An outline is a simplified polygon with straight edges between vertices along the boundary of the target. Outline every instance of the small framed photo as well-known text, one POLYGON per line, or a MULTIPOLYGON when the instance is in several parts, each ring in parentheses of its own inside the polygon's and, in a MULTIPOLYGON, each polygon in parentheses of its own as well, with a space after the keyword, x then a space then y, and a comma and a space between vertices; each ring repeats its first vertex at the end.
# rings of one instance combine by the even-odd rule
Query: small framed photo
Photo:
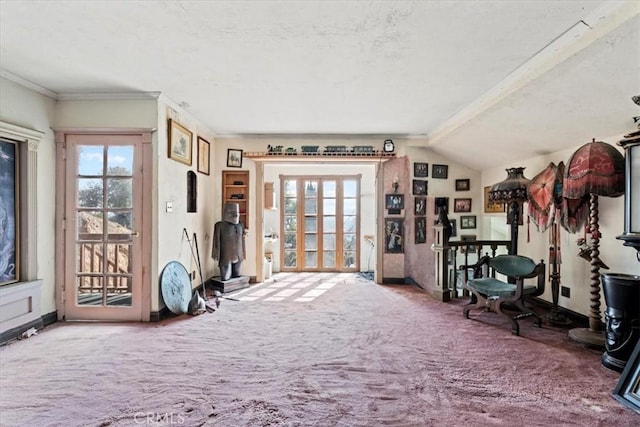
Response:
POLYGON ((434 209, 434 214, 437 215, 439 214, 440 207, 444 207, 445 213, 449 213, 449 198, 447 197, 437 197, 435 198, 434 209))
POLYGON ((404 195, 398 194, 392 193, 394 194, 385 194, 385 209, 394 209, 399 211, 397 212, 393 212, 399 214, 401 209, 404 209, 404 195))
POLYGON ((486 186, 484 189, 484 213, 500 213, 505 212, 505 204, 501 203, 493 202, 489 200, 489 194, 490 186, 486 186))
POLYGON ((208 175, 210 174, 210 146, 209 142, 202 138, 198 136, 198 156, 197 154, 198 162, 198 172, 208 175))
POLYGON ((449 178, 448 177, 448 165, 437 164, 433 164, 432 167, 432 178, 445 179, 449 178))
POLYGON ((426 215, 426 198, 424 197, 415 197, 414 210, 414 215, 418 216, 422 216, 426 215))
POLYGON ((472 199, 470 198, 455 198, 454 201, 454 212, 471 212, 471 207, 472 199))
POLYGON ((463 215, 460 218, 461 225, 460 226, 461 229, 473 229, 477 228, 476 225, 476 217, 475 215, 471 215, 467 216, 463 215))
POLYGON ((414 177, 428 177, 428 163, 424 163, 414 162, 414 177))
POLYGON ((421 244, 426 243, 426 217, 418 217, 420 218, 415 218, 415 243, 417 244, 421 244))
POLYGON ((404 235, 403 218, 385 218, 385 253, 404 253, 404 235))
POLYGON ((425 180, 418 180, 414 179, 413 182, 413 194, 416 195, 427 195, 427 183, 429 183, 425 180))
POLYGON ((231 167, 240 168, 242 167, 243 154, 243 150, 237 149, 228 149, 227 158, 227 167, 231 167))
POLYGON ((456 179, 455 182, 455 190, 458 191, 469 191, 470 189, 470 179, 456 179))
MULTIPOLYGON (((462 235, 461 234, 460 239, 461 242, 476 241, 476 235, 462 235)), ((476 246, 474 245, 468 245, 460 248, 463 254, 467 252, 467 251, 471 253, 476 251, 476 246)))
POLYGON ((172 119, 169 119, 168 157, 172 159, 190 166, 192 163, 192 145, 193 133, 172 119))

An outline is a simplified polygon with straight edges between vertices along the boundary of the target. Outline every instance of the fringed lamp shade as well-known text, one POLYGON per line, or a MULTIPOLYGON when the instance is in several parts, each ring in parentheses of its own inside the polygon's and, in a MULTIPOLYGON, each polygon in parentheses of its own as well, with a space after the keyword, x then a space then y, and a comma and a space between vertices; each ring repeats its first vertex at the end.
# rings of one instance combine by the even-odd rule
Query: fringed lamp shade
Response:
POLYGON ((510 254, 517 254, 518 232, 518 225, 522 218, 522 203, 527 200, 527 190, 530 180, 524 177, 524 166, 506 169, 508 175, 506 179, 491 186, 489 193, 489 202, 506 203, 508 207, 507 219, 507 223, 511 225, 511 243, 510 254))
POLYGON ((521 202, 527 200, 527 187, 530 181, 523 176, 524 167, 508 168, 506 170, 508 177, 504 180, 491 186, 489 193, 489 199, 491 202, 504 203, 509 203, 515 201, 521 202))
POLYGON ((594 194, 602 196, 615 197, 622 196, 625 191, 625 161, 623 155, 614 147, 609 144, 595 140, 582 146, 571 156, 567 164, 563 185, 563 196, 570 199, 579 199, 586 195, 594 194))
POLYGON ((529 205, 529 216, 539 231, 545 231, 556 222, 556 216, 558 216, 562 198, 562 183, 564 171, 564 163, 562 162, 558 165, 552 162, 531 180, 527 189, 529 205))

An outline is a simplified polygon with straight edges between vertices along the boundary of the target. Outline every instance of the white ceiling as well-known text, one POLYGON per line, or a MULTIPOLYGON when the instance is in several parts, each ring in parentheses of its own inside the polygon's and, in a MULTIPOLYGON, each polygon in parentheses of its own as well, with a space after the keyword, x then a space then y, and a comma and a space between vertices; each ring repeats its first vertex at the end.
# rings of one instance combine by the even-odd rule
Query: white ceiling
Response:
POLYGON ((634 129, 632 117, 640 113, 630 96, 640 94, 640 1, 270 1, 250 2, 228 1, 0 1, 0 70, 4 77, 34 85, 58 98, 86 93, 161 92, 177 103, 187 103, 187 110, 218 135, 346 135, 414 138, 415 144, 425 144, 456 161, 479 170, 579 145, 592 139, 617 135, 634 129))

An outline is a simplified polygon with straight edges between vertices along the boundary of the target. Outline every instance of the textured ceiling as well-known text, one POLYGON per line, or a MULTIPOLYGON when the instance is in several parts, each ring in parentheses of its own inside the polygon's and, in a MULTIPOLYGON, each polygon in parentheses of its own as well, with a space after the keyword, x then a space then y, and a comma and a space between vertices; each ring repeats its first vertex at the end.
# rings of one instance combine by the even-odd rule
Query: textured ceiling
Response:
POLYGON ((1 1, 0 6, 0 70, 3 76, 30 82, 60 97, 82 93, 161 92, 178 103, 188 103, 187 110, 218 135, 369 135, 413 137, 459 162, 479 170, 517 160, 633 130, 632 116, 639 114, 630 97, 640 93, 640 3, 604 1, 307 1, 256 2, 206 1, 46 1, 1 1))

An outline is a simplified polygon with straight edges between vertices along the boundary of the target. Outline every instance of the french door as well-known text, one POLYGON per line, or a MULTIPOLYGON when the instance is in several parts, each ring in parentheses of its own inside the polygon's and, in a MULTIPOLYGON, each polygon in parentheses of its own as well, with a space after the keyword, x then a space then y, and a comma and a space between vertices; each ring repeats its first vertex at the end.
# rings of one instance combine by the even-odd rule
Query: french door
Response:
POLYGON ((65 315, 66 320, 142 320, 141 262, 141 240, 139 235, 141 214, 142 178, 142 140, 140 135, 68 135, 66 140, 65 255, 64 293, 65 315))
POLYGON ((281 241, 281 270, 302 272, 313 271, 335 271, 344 272, 359 271, 359 227, 360 175, 356 176, 281 176, 281 241))

